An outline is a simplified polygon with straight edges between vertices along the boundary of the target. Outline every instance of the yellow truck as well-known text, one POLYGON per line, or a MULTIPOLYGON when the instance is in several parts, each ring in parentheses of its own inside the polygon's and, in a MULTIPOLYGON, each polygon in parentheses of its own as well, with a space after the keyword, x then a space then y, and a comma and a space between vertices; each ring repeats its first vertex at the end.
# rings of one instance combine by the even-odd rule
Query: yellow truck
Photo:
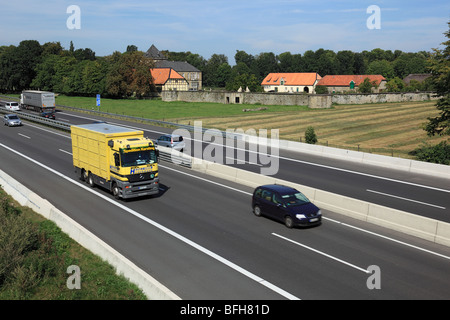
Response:
POLYGON ((76 174, 83 180, 93 187, 97 185, 107 189, 118 199, 124 199, 157 194, 159 193, 158 161, 159 155, 152 140, 143 136, 143 131, 130 129, 101 122, 89 124, 71 126, 71 131, 73 163, 76 174))

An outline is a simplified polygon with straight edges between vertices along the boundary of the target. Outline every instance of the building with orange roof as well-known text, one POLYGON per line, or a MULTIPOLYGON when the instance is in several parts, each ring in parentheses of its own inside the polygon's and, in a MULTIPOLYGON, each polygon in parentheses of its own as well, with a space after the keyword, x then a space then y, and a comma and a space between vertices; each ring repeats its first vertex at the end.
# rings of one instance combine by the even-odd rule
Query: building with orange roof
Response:
POLYGON ((358 86, 367 78, 372 82, 376 83, 376 88, 372 88, 372 92, 380 92, 386 88, 386 79, 381 75, 326 75, 318 82, 317 86, 323 86, 327 87, 329 93, 342 92, 349 91, 347 92, 357 91, 358 86))
POLYGON ((315 87, 318 82, 322 77, 317 73, 269 73, 264 79, 261 84, 265 92, 275 92, 298 93, 315 93, 315 87))
POLYGON ((186 79, 176 71, 171 68, 155 68, 150 70, 152 77, 152 82, 155 86, 158 92, 167 91, 188 91, 188 83, 186 79))
POLYGON ((185 61, 169 61, 165 55, 161 52, 153 45, 152 45, 145 54, 145 56, 153 59, 155 63, 155 68, 171 68, 180 74, 188 83, 188 90, 193 91, 197 91, 202 89, 202 72, 198 69, 192 65, 185 61))

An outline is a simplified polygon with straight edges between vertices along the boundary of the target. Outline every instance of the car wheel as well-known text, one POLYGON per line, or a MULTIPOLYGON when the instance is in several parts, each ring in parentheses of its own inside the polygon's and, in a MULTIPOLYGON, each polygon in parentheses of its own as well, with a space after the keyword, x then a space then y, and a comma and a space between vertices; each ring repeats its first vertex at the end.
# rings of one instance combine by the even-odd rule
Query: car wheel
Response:
POLYGON ((293 227, 293 221, 291 217, 290 216, 286 216, 285 219, 285 223, 286 227, 291 228, 293 227))
POLYGON ((255 205, 253 209, 254 214, 259 217, 260 215, 261 217, 261 210, 259 206, 257 205, 255 205))

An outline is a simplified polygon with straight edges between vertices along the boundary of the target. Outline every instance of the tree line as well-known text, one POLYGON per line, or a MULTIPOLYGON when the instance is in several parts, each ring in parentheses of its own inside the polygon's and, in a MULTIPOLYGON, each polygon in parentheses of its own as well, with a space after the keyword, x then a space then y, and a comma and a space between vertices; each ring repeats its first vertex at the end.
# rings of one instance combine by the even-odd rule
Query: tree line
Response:
MULTIPOLYGON (((134 45, 129 45, 124 53, 117 51, 105 57, 97 57, 94 51, 88 48, 75 49, 72 41, 68 50, 63 48, 59 42, 49 42, 42 45, 37 40, 24 40, 17 46, 0 46, 0 91, 20 91, 24 89, 37 89, 51 91, 69 95, 84 95, 89 96, 97 94, 108 97, 146 96, 152 91, 150 68, 154 66, 154 62, 134 45)), ((287 52, 277 55, 272 52, 265 52, 255 55, 237 49, 234 56, 235 64, 231 66, 225 54, 214 54, 208 59, 190 51, 180 52, 162 51, 170 61, 186 61, 203 72, 203 87, 222 88, 233 90, 247 87, 252 91, 261 91, 261 83, 265 76, 272 72, 316 72, 321 76, 337 74, 382 74, 388 81, 387 86, 389 91, 416 90, 428 90, 428 84, 418 84, 413 88, 405 88, 402 79, 407 75, 413 73, 427 73, 431 52, 422 51, 414 53, 398 50, 392 51, 378 48, 370 51, 355 52, 348 50, 336 51, 321 49, 315 51, 309 50, 302 54, 287 52)))
POLYGON ((336 52, 322 48, 315 51, 309 50, 302 54, 298 53, 285 52, 277 55, 272 52, 264 52, 257 55, 253 55, 239 49, 234 56, 236 64, 231 67, 226 56, 222 54, 214 54, 207 60, 197 54, 189 52, 178 52, 162 51, 170 60, 187 61, 203 72, 203 84, 207 87, 214 87, 225 88, 229 90, 236 90, 240 87, 244 88, 248 87, 252 91, 261 90, 261 82, 270 72, 316 72, 322 76, 328 75, 375 74, 381 74, 388 80, 387 89, 392 92, 408 90, 431 90, 429 83, 421 84, 412 82, 414 87, 406 87, 402 81, 408 74, 428 73, 428 60, 432 57, 430 52, 422 51, 414 53, 397 50, 393 51, 377 48, 370 51, 355 52, 348 50, 344 50, 336 52))
POLYGON ((95 52, 88 48, 75 50, 72 41, 69 50, 65 50, 59 42, 50 42, 40 45, 38 41, 32 40, 24 40, 17 46, 6 46, 0 47, 0 90, 7 92, 19 92, 25 89, 36 89, 55 92, 68 95, 77 95, 92 96, 98 94, 109 97, 119 98, 134 96, 140 97, 148 95, 152 89, 150 69, 154 66, 153 60, 144 56, 143 52, 135 50, 133 46, 129 46, 124 54, 117 51, 107 57, 96 57, 95 52))

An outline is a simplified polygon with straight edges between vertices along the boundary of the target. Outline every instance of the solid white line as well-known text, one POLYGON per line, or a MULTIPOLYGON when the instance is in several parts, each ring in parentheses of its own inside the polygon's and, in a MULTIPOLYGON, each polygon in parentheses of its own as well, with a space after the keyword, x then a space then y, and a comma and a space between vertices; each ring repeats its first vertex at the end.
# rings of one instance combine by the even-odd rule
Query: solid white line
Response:
POLYGON ((160 224, 131 209, 116 201, 111 199, 100 193, 94 191, 87 186, 66 176, 59 172, 42 164, 39 162, 1 143, 0 146, 22 157, 47 170, 66 180, 71 183, 76 185, 91 193, 116 206, 151 225, 172 236, 198 250, 244 275, 277 293, 291 300, 299 300, 299 298, 276 286, 254 274, 213 252, 194 242, 183 236, 160 224))
POLYGON ((446 256, 442 254, 426 249, 417 246, 389 237, 364 229, 345 223, 341 222, 337 220, 325 217, 322 217, 322 218, 338 224, 341 224, 342 226, 346 226, 362 232, 376 236, 396 243, 416 249, 434 255, 450 260, 450 256, 446 256))
POLYGON ((399 199, 412 202, 421 204, 429 206, 434 207, 441 209, 446 209, 445 207, 439 206, 432 204, 427 203, 415 200, 402 197, 384 193, 368 189, 365 190, 368 192, 374 193, 382 195, 399 199))
MULTIPOLYGON (((354 226, 331 219, 332 218, 322 217, 323 219, 332 221, 361 231, 370 234, 383 238, 390 241, 405 245, 406 246, 438 256, 443 257, 450 260, 450 257, 448 257, 438 253, 416 246, 385 236, 376 233, 354 226)), ((223 184, 219 183, 194 175, 190 174, 167 167, 164 167, 170 170, 175 171, 182 174, 211 183, 242 193, 249 195, 253 195, 251 193, 240 190, 236 188, 230 187, 223 184)), ((47 130, 37 126, 32 126, 41 130, 47 131, 54 134, 59 135, 66 138, 70 138, 70 136, 64 135, 53 131, 47 130)), ((447 190, 442 190, 445 191, 447 190)))
POLYGON ((234 191, 252 196, 253 194, 249 192, 244 191, 236 188, 231 187, 221 183, 217 182, 204 178, 191 174, 168 167, 167 167, 160 164, 157 165, 163 168, 177 172, 177 173, 181 174, 200 180, 213 184, 229 189, 234 191))
POLYGON ((17 134, 28 139, 32 139, 30 137, 20 133, 17 134))
POLYGON ((275 232, 271 234, 275 236, 302 247, 334 260, 349 266, 365 273, 369 273, 369 271, 367 270, 352 264, 343 260, 330 255, 318 250, 317 250, 305 245, 298 242, 285 237, 277 234, 275 232))
MULTIPOLYGON (((319 164, 301 160, 280 156, 270 155, 270 156, 285 160, 304 164, 339 171, 359 175, 393 182, 423 188, 429 189, 446 193, 450 193, 450 190, 434 187, 419 184, 385 177, 360 172, 326 165, 319 164)), ((158 133, 164 133, 158 131, 136 127, 131 126, 118 123, 115 124, 132 128, 136 129, 158 133)), ((261 154, 260 152, 256 152, 252 150, 238 148, 233 146, 221 145, 224 147, 233 148, 237 150, 241 150, 254 153, 261 154)), ((92 120, 96 120, 96 119, 85 117, 70 114, 66 114, 76 117, 92 120)), ((261 153, 266 156, 268 154, 261 153)), ((189 140, 196 141, 194 139, 189 140)), ((210 144, 215 144, 214 142, 210 144)))

